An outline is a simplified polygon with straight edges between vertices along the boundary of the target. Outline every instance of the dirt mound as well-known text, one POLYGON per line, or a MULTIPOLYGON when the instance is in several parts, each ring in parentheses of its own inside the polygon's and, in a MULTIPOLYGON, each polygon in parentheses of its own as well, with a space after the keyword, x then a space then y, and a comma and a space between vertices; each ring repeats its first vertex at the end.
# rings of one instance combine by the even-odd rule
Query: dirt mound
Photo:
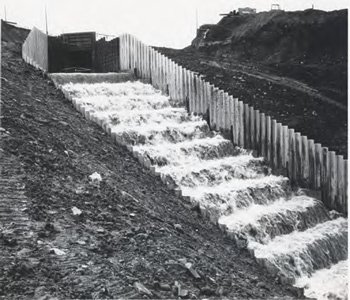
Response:
POLYGON ((347 10, 327 12, 315 10, 304 10, 306 11, 290 12, 278 11, 264 12, 253 15, 244 15, 238 16, 232 15, 224 17, 218 24, 210 27, 204 26, 207 30, 206 35, 195 39, 195 44, 217 54, 228 54, 240 59, 251 59, 268 63, 279 63, 289 61, 301 61, 304 63, 307 61, 346 61, 347 55, 347 20, 348 14, 347 10), (213 47, 212 42, 220 42, 226 45, 224 47, 217 43, 213 47))

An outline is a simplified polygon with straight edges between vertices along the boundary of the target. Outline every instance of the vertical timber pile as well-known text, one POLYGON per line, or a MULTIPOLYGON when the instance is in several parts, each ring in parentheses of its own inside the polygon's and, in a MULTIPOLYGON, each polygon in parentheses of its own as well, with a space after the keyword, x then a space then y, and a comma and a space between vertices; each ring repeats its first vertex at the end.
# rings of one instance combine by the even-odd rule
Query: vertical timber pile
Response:
POLYGON ((120 37, 120 66, 122 70, 135 70, 135 74, 141 79, 149 82, 164 93, 168 94, 172 100, 180 104, 185 104, 189 112, 206 117, 212 130, 220 130, 225 134, 229 133, 233 143, 238 146, 256 151, 259 156, 263 156, 271 165, 273 169, 289 177, 292 184, 316 190, 321 191, 322 200, 329 209, 335 209, 347 215, 347 179, 348 161, 341 156, 308 138, 280 123, 270 117, 228 94, 206 81, 199 74, 184 68, 152 48, 144 44, 129 34, 125 34, 120 37))

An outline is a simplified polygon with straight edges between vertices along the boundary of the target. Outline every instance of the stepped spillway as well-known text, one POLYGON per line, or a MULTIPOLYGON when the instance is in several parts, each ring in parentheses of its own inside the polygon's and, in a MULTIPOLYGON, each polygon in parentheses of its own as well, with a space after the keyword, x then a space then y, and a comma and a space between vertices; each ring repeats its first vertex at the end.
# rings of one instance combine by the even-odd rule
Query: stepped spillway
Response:
POLYGON ((284 177, 272 175, 270 168, 266 166, 262 158, 256 158, 247 150, 234 146, 217 132, 210 131, 207 124, 201 117, 190 114, 182 107, 149 85, 136 81, 117 83, 72 83, 61 74, 58 82, 65 95, 73 101, 77 107, 82 108, 97 122, 108 126, 112 134, 119 143, 127 146, 142 161, 152 168, 170 188, 181 190, 182 195, 187 197, 228 233, 240 247, 246 247, 255 256, 257 261, 282 279, 305 288, 305 294, 322 300, 331 297, 345 299, 347 295, 347 219, 330 213, 319 200, 306 195, 301 191, 292 191, 288 179, 284 177))

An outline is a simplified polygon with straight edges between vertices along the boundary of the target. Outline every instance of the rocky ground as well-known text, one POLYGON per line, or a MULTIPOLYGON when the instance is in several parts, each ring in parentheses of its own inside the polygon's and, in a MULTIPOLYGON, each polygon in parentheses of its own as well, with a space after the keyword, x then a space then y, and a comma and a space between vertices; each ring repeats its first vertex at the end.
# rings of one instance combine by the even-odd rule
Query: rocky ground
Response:
POLYGON ((214 298, 247 299, 300 298, 300 290, 281 284, 257 265, 247 251, 238 249, 217 227, 201 217, 197 210, 167 189, 158 178, 140 166, 127 150, 114 144, 101 128, 83 118, 53 85, 50 81, 38 71, 27 65, 20 59, 20 45, 2 41, 1 114, 1 194, 0 217, 0 299, 34 298, 38 299, 61 298, 214 298), (89 176, 95 172, 101 173, 102 181, 99 185, 90 183, 89 176))

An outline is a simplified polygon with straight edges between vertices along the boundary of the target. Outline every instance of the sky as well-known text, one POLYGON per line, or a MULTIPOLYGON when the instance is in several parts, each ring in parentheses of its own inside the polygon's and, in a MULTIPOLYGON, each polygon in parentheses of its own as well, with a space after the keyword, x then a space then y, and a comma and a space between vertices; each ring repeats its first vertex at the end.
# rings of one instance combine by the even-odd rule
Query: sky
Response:
POLYGON ((307 9, 312 7, 327 11, 348 8, 349 0, 236 0, 0 0, 0 17, 5 20, 5 10, 7 20, 15 22, 20 26, 28 28, 37 27, 45 32, 45 6, 47 11, 49 34, 56 35, 64 33, 82 31, 94 31, 101 34, 118 35, 126 32, 134 35, 145 43, 150 45, 180 48, 187 47, 195 36, 197 21, 199 26, 203 24, 215 24, 222 18, 219 13, 226 13, 240 7, 249 7, 256 8, 258 12, 270 10, 272 4, 280 4, 281 8, 288 11, 301 10, 307 9))

